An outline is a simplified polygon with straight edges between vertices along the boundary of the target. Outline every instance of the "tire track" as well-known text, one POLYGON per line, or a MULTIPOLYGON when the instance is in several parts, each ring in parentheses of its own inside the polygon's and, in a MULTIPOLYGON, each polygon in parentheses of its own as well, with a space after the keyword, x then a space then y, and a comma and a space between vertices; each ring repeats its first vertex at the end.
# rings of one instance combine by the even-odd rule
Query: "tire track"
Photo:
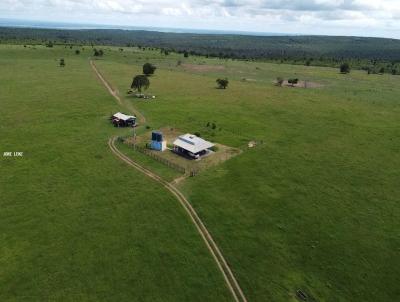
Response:
MULTIPOLYGON (((136 169, 160 184, 174 195, 186 212, 203 240, 222 274, 226 284, 233 297, 236 302, 248 302, 231 269, 221 252, 208 230, 190 203, 182 193, 172 184, 166 181, 162 178, 134 161, 119 151, 115 145, 116 137, 111 137, 108 142, 108 145, 113 154, 130 166, 136 169)), ((117 90, 114 90, 111 86, 98 70, 93 61, 90 59, 90 64, 97 76, 110 93, 117 101, 119 105, 123 106, 123 104, 117 90)), ((145 117, 140 114, 142 122, 145 122, 145 117)))
POLYGON ((108 144, 111 150, 116 156, 129 165, 133 167, 160 184, 174 195, 185 210, 189 216, 213 257, 225 280, 226 284, 232 295, 235 301, 240 302, 240 301, 247 302, 247 301, 240 287, 229 266, 208 230, 207 229, 195 210, 183 194, 173 185, 169 183, 156 174, 138 164, 118 150, 115 144, 116 137, 114 137, 109 139, 108 144))
POLYGON ((146 123, 146 119, 145 116, 138 111, 129 104, 123 103, 119 95, 118 90, 113 88, 111 84, 107 81, 98 69, 93 60, 91 59, 89 60, 90 64, 93 70, 99 79, 109 92, 116 100, 119 105, 125 107, 129 110, 133 112, 138 118, 140 123, 142 124, 146 123))

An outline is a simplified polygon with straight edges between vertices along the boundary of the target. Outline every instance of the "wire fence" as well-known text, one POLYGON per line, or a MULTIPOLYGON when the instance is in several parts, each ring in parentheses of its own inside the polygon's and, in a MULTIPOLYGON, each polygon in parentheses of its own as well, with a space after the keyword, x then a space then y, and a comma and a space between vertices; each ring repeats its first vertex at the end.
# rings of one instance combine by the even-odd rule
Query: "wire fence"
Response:
MULTIPOLYGON (((149 148, 149 144, 143 145, 135 144, 132 140, 128 140, 127 137, 121 137, 121 136, 117 138, 118 141, 127 145, 133 149, 163 164, 168 167, 173 169, 178 172, 186 175, 190 177, 194 177, 194 176, 198 175, 200 171, 208 166, 202 165, 197 167, 185 166, 176 163, 166 158, 149 148)), ((221 155, 211 164, 214 165, 219 164, 227 160, 232 157, 241 153, 240 148, 235 150, 228 150, 228 152, 221 157, 221 155)), ((253 145, 263 144, 263 141, 252 141, 253 145)), ((178 154, 181 156, 185 156, 186 155, 178 154)), ((173 150, 169 152, 174 152, 173 150)))
POLYGON ((193 171, 189 171, 184 167, 169 160, 156 154, 146 147, 141 146, 133 143, 128 143, 129 147, 130 146, 135 150, 154 159, 155 160, 171 168, 180 173, 185 174, 188 172, 191 176, 195 176, 193 171))

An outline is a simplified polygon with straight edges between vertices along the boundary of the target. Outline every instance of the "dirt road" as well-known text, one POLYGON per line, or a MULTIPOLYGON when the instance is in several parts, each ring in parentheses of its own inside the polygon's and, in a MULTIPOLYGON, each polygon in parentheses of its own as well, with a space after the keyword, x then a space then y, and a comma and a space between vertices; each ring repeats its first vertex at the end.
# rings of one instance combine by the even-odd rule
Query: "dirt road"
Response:
POLYGON ((90 64, 93 70, 99 79, 106 88, 110 94, 114 97, 119 105, 123 106, 136 115, 138 119, 140 124, 142 124, 146 123, 146 118, 130 104, 127 104, 122 101, 119 95, 119 94, 118 90, 113 88, 111 84, 109 83, 98 69, 93 60, 90 60, 90 64))
MULTIPOLYGON (((115 145, 116 137, 114 137, 109 139, 108 144, 111 151, 120 159, 130 166, 136 169, 160 184, 174 195, 186 212, 202 238, 215 261, 224 278, 227 286, 233 297, 236 302, 247 302, 247 300, 232 271, 214 240, 204 224, 192 206, 186 198, 173 184, 169 183, 156 174, 137 163, 119 151, 115 145)), ((94 71, 103 84, 122 107, 124 105, 121 100, 118 94, 118 91, 114 90, 110 84, 105 79, 98 70, 91 59, 90 63, 94 71)), ((146 119, 142 116, 144 121, 146 119)))

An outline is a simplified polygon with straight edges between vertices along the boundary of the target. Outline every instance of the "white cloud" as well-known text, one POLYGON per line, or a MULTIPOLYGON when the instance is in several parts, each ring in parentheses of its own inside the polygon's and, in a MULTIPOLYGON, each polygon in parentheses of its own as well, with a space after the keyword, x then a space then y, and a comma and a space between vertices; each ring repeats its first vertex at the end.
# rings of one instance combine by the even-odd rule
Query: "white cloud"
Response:
POLYGON ((213 0, 185 0, 181 1, 161 0, 0 0, 0 17, 8 17, 57 21, 67 21, 83 23, 111 23, 123 25, 179 27, 217 29, 281 32, 291 32, 294 27, 294 32, 324 34, 380 35, 400 38, 400 0, 213 0))

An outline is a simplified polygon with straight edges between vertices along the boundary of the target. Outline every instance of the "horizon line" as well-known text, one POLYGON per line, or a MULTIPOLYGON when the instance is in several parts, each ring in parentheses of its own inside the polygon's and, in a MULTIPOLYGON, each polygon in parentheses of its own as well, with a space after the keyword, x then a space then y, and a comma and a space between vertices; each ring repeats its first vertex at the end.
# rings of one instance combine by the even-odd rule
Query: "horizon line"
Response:
POLYGON ((221 34, 250 36, 273 37, 307 36, 336 37, 372 38, 385 39, 400 40, 399 38, 380 36, 347 35, 316 34, 300 33, 288 33, 272 32, 250 31, 240 30, 218 29, 190 28, 178 27, 160 26, 126 25, 91 23, 84 23, 61 21, 35 20, 30 19, 8 18, 0 17, 0 27, 17 28, 46 29, 71 30, 97 30, 106 29, 115 30, 148 31, 166 33, 189 34, 212 34, 217 35, 221 34), (19 25, 18 22, 22 22, 19 25))

